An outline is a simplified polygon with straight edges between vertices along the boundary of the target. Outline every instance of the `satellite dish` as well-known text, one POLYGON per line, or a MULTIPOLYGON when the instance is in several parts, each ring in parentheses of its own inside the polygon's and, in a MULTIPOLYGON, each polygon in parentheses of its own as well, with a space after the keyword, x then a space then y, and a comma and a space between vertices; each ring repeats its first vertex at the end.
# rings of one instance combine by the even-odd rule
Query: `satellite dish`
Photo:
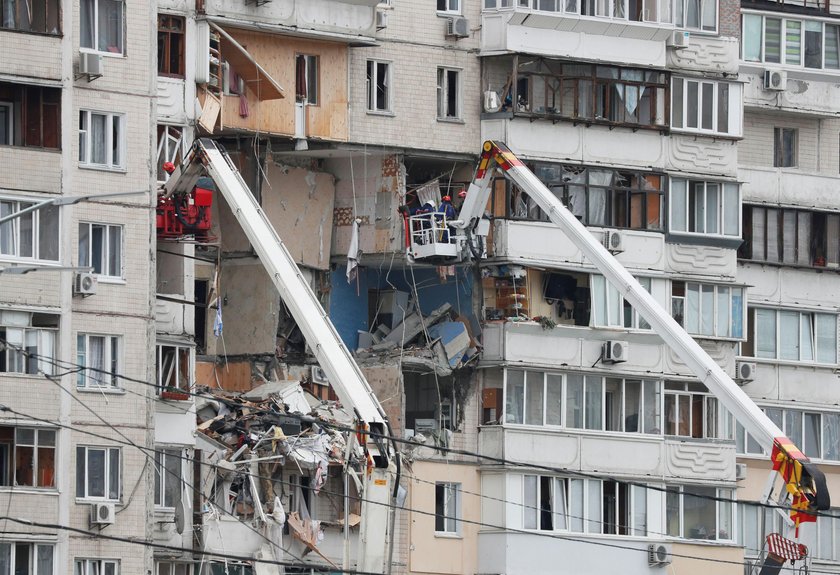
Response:
POLYGON ((178 502, 178 503, 175 507, 175 516, 174 518, 176 530, 178 534, 183 534, 184 530, 185 516, 184 507, 182 502, 178 502))

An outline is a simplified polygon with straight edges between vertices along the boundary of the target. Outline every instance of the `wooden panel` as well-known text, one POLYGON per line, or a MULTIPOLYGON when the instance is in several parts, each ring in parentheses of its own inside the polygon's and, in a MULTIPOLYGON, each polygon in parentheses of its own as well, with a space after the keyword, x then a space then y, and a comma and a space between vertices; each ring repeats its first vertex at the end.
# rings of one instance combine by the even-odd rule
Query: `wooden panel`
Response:
POLYGON ((205 385, 212 388, 216 388, 220 385, 222 389, 229 391, 240 392, 248 391, 252 388, 251 381, 251 366, 249 361, 229 362, 225 365, 219 365, 212 362, 204 362, 196 361, 196 383, 199 385, 205 385))

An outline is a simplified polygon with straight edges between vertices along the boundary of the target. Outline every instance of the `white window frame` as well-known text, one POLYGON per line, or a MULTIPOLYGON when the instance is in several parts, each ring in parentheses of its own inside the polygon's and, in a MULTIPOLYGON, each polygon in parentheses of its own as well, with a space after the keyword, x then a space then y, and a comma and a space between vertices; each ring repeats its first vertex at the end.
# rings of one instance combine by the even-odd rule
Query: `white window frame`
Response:
POLYGON ((181 126, 160 124, 157 129, 164 128, 158 139, 157 150, 157 167, 158 183, 161 184, 169 180, 170 174, 162 169, 163 164, 167 162, 171 162, 176 165, 180 164, 180 159, 184 158, 186 151, 185 127, 181 126), (159 178, 163 175, 163 179, 159 178))
POLYGON ((156 561, 156 575, 192 575, 193 571, 193 564, 191 563, 180 561, 156 561))
POLYGON ((837 26, 837 33, 840 37, 840 27, 836 21, 804 18, 787 18, 780 14, 766 15, 745 10, 742 14, 741 24, 742 34, 745 29, 745 24, 748 18, 757 18, 760 22, 760 29, 758 59, 746 59, 747 45, 746 38, 742 36, 740 58, 744 61, 765 64, 769 67, 777 67, 786 69, 819 70, 831 73, 840 73, 840 47, 838 51, 838 67, 826 67, 826 57, 828 45, 827 36, 827 26, 837 26), (821 25, 822 50, 820 67, 805 66, 805 36, 807 24, 817 24, 821 25), (766 53, 767 19, 774 20, 780 20, 779 62, 768 62, 766 53), (799 62, 789 62, 787 56, 788 22, 797 22, 799 26, 799 45, 796 49, 799 53, 799 62))
POLYGON ((81 390, 88 389, 98 390, 119 389, 119 376, 122 366, 122 337, 115 335, 79 332, 76 339, 76 351, 77 363, 80 369, 77 375, 77 388, 81 390), (103 356, 102 363, 104 372, 100 371, 92 371, 88 364, 88 357, 91 338, 103 338, 103 356))
POLYGON ((56 565, 57 561, 54 544, 50 543, 26 540, 0 540, 0 562, 4 558, 1 550, 4 546, 8 546, 9 555, 7 557, 9 561, 8 565, 9 569, 8 573, 16 573, 18 568, 17 564, 18 560, 17 553, 19 544, 28 546, 28 556, 25 562, 29 565, 29 569, 26 575, 54 575, 56 571, 56 565), (52 568, 47 571, 40 571, 38 568, 38 553, 40 548, 48 548, 51 552, 51 556, 52 568))
POLYGON ((76 466, 77 475, 76 482, 76 499, 84 501, 99 501, 120 502, 122 494, 122 454, 120 448, 107 446, 93 446, 77 445, 76 452, 77 461, 76 466), (104 483, 103 496, 91 495, 89 482, 90 474, 88 469, 89 459, 88 455, 89 451, 101 451, 104 455, 104 483), (111 476, 116 466, 117 488, 117 497, 111 497, 111 476), (84 477, 78 478, 79 465, 78 458, 84 453, 84 477), (79 483, 81 479, 85 480, 83 493, 79 493, 79 483), (112 461, 116 456, 117 462, 112 461))
MULTIPOLYGON (((591 277, 591 310, 590 326, 600 328, 614 328, 650 331, 651 327, 637 311, 622 297, 620 292, 602 275, 594 274, 591 277), (630 325, 626 324, 625 307, 631 307, 630 325)), ((652 279, 648 276, 635 277, 650 294, 651 291, 652 279)))
POLYGON ((366 59, 366 109, 368 113, 375 114, 392 114, 393 110, 393 65, 391 61, 378 59, 366 59), (377 90, 379 78, 379 65, 386 65, 385 79, 386 97, 386 106, 383 110, 376 107, 377 95, 377 90), (372 73, 368 74, 368 67, 372 73))
POLYGON ((435 482, 435 536, 459 536, 461 533, 461 483, 455 482, 435 482), (442 487, 444 497, 442 513, 443 517, 438 516, 438 505, 437 496, 439 487, 442 487), (439 519, 443 519, 443 529, 439 531, 437 523, 439 519))
MULTIPOLYGON (((679 535, 667 535, 671 538, 676 537, 690 541, 705 540, 710 540, 718 542, 731 542, 735 540, 737 527, 735 510, 737 506, 735 499, 735 490, 727 488, 715 488, 708 485, 680 486, 670 486, 666 495, 665 509, 667 510, 667 494, 674 493, 679 493, 679 535), (701 488, 706 489, 710 488, 714 489, 715 521, 715 536, 712 540, 686 536, 684 500, 686 496, 685 487, 701 488), (729 505, 729 524, 731 532, 721 538, 722 526, 721 515, 726 505, 729 505)), ((687 494, 701 499, 702 496, 692 493, 687 494)), ((667 531, 667 523, 664 530, 667 531)))
POLYGON ((436 4, 442 1, 444 2, 446 7, 443 9, 437 8, 437 14, 456 15, 460 15, 462 12, 462 0, 437 0, 436 4))
POLYGON ((672 177, 670 182, 669 197, 670 212, 669 217, 669 232, 673 234, 714 237, 735 238, 741 239, 742 211, 742 202, 740 184, 735 182, 709 181, 672 177), (707 229, 705 214, 709 207, 710 201, 708 192, 710 185, 718 185, 718 196, 716 204, 717 214, 716 223, 718 231, 714 232, 707 229), (726 232, 727 215, 729 211, 726 199, 734 193, 736 199, 734 219, 737 228, 731 233, 726 232), (690 221, 692 187, 696 199, 698 194, 702 194, 703 213, 704 217, 699 219, 699 212, 695 207, 695 222, 690 221))
POLYGON ((297 102, 309 106, 319 106, 321 101, 321 80, 320 76, 321 68, 320 56, 316 54, 295 53, 295 66, 300 58, 304 60, 304 73, 306 88, 306 97, 297 102), (313 96, 311 88, 314 83, 314 100, 313 96))
POLYGON ((194 347, 185 344, 165 342, 158 342, 156 346, 156 374, 157 390, 158 394, 169 386, 165 384, 169 378, 164 377, 162 369, 164 367, 164 354, 165 348, 174 349, 174 361, 167 372, 172 372, 179 379, 178 375, 182 374, 181 367, 182 353, 186 352, 187 363, 186 368, 186 381, 179 381, 177 386, 173 386, 181 390, 188 391, 193 383, 190 379, 194 378, 194 347))
POLYGON ((463 70, 458 68, 438 66, 437 71, 437 120, 447 122, 461 122, 462 118, 463 80, 462 82, 463 70), (456 78, 455 111, 453 115, 448 105, 449 75, 452 72, 456 72, 456 78))
MULTIPOLYGON (((108 57, 125 57, 126 51, 126 4, 124 0, 118 0, 122 3, 121 14, 121 32, 120 37, 121 43, 119 52, 113 52, 105 50, 99 50, 99 20, 100 16, 99 3, 100 0, 91 0, 94 10, 93 27, 91 33, 91 38, 94 45, 89 47, 81 46, 81 26, 80 29, 80 51, 85 52, 96 53, 108 57)), ((85 18, 84 14, 85 0, 81 0, 80 7, 80 18, 85 18)))
POLYGON ((700 0, 700 5, 698 13, 699 27, 688 26, 685 24, 686 20, 685 16, 687 13, 687 4, 692 0, 675 0, 674 9, 674 20, 676 28, 681 29, 689 30, 693 33, 714 35, 718 33, 720 14, 720 8, 718 0, 700 0), (703 27, 703 5, 707 2, 711 2, 715 4, 715 24, 714 29, 708 29, 703 27), (678 4, 682 4, 682 9, 681 13, 683 22, 681 24, 677 16, 678 12, 677 7, 678 4))
POLYGON ((688 333, 699 338, 716 338, 731 339, 742 341, 746 340, 745 330, 747 315, 746 297, 745 288, 740 285, 723 285, 684 281, 671 281, 671 315, 676 319, 675 308, 676 302, 682 302, 683 316, 681 324, 688 333), (711 333, 703 332, 705 305, 703 296, 707 289, 711 291, 712 302, 711 321, 711 333), (697 294, 696 327, 694 321, 690 321, 689 315, 689 293, 694 286, 697 294), (735 313, 735 293, 740 291, 741 311, 739 321, 741 334, 737 335, 733 333, 736 327, 735 321, 738 317, 735 313), (684 296, 673 296, 673 288, 678 282, 684 285, 684 296), (726 298, 727 310, 720 310, 722 297, 726 298), (724 326, 720 326, 722 317, 727 318, 729 322, 724 326), (722 295, 724 290, 728 291, 727 296, 722 295))
POLYGON ((4 144, 0 142, 0 145, 14 145, 14 102, 0 101, 0 108, 6 109, 6 117, 8 121, 6 139, 6 143, 4 144))
POLYGON ((74 561, 74 575, 119 575, 120 569, 120 560, 116 559, 84 559, 76 558, 74 561), (112 570, 108 571, 109 566, 112 570))
MULTIPOLYGON (((47 205, 35 211, 0 224, 0 260, 11 261, 57 263, 61 260, 61 211, 59 207, 54 205, 47 205), (56 259, 41 258, 42 215, 49 213, 54 213, 56 220, 55 225, 51 222, 46 223, 46 229, 51 230, 54 234, 53 240, 56 246, 56 259), (23 230, 22 224, 24 220, 31 226, 31 255, 21 255, 22 239, 21 234, 23 230), (11 248, 7 245, 4 249, 12 253, 2 253, 3 237, 12 243, 11 248)), ((26 199, 18 197, 0 196, 0 216, 13 214, 36 203, 41 200, 26 199)))
MULTIPOLYGON (((7 455, 13 461, 17 461, 19 448, 31 448, 33 484, 18 484, 17 479, 17 469, 13 470, 6 481, 8 485, 0 485, 0 489, 22 487, 27 489, 50 490, 56 491, 58 487, 57 468, 58 430, 54 428, 40 427, 31 427, 4 425, 4 428, 13 429, 13 438, 7 455), (40 485, 39 476, 39 458, 43 450, 51 449, 53 453, 53 465, 52 469, 53 485, 40 485), (33 439, 31 443, 18 439, 20 431, 32 431, 33 439), (51 432, 53 436, 52 445, 42 437, 42 433, 51 432)), ((7 470, 3 470, 4 475, 7 470)))
POLYGON ((678 132, 705 134, 729 137, 740 137, 742 133, 742 108, 741 104, 743 89, 741 84, 737 82, 726 82, 707 79, 673 76, 671 87, 671 129, 678 132), (728 85, 728 99, 727 132, 718 131, 718 120, 720 89, 721 85, 728 85), (703 93, 703 85, 712 85, 712 129, 702 127, 703 93), (693 114, 697 123, 696 127, 689 126, 689 93, 688 86, 690 84, 697 84, 697 106, 693 114), (677 105, 677 85, 682 86, 682 102, 677 105), (682 114, 682 125, 678 125, 676 121, 676 112, 678 108, 682 114))
POLYGON ((125 229, 123 225, 81 221, 79 225, 79 267, 93 267, 93 244, 92 240, 94 228, 102 228, 102 238, 101 253, 98 257, 102 267, 99 272, 95 271, 100 280, 122 281, 124 276, 125 229), (111 269, 112 244, 112 230, 116 230, 119 239, 118 270, 111 269), (83 226, 87 227, 88 244, 86 258, 81 248, 83 226))
POLYGON ((182 494, 183 478, 184 477, 183 468, 184 453, 182 449, 174 447, 155 446, 155 493, 154 502, 156 510, 165 511, 173 511, 180 503, 182 494), (167 487, 172 481, 177 481, 178 485, 178 495, 172 505, 166 505, 166 497, 167 487), (175 458, 177 461, 178 473, 177 477, 173 477, 172 469, 168 466, 168 458, 175 458))
POLYGON ((124 171, 126 163, 126 114, 82 109, 79 113, 79 165, 86 168, 124 171), (104 163, 94 162, 92 157, 93 142, 91 125, 93 116, 105 116, 105 140, 104 145, 106 157, 104 163), (114 158, 114 130, 115 122, 117 129, 116 153, 119 158, 114 158))
MULTIPOLYGON (((57 356, 58 335, 59 327, 32 327, 35 312, 16 310, 0 310, 0 330, 9 344, 5 346, 0 342, 0 355, 4 356, 5 366, 0 373, 11 374, 18 376, 47 374, 52 376, 56 371, 53 358, 57 356), (26 356, 33 353, 38 357, 26 356)), ((58 322, 59 318, 58 314, 39 314, 43 316, 48 315, 58 322)))
POLYGON ((767 308, 758 306, 751 307, 749 311, 754 314, 753 352, 756 359, 771 361, 804 363, 830 366, 838 363, 837 338, 837 314, 799 310, 767 308), (794 313, 798 315, 799 359, 782 358, 782 341, 781 314, 794 313), (764 355, 759 355, 759 340, 758 317, 759 310, 773 313, 775 325, 775 356, 771 357, 764 355), (833 318, 834 329, 828 328, 828 333, 833 333, 834 342, 833 361, 821 361, 819 343, 821 331, 818 326, 818 318, 822 318, 826 322, 828 317, 833 318), (810 316, 810 326, 813 331, 813 338, 809 344, 813 354, 813 359, 803 358, 804 345, 802 325, 804 316, 810 316))
MULTIPOLYGON (((826 437, 827 431, 826 418, 840 418, 840 413, 834 412, 822 412, 813 410, 781 408, 777 406, 768 407, 762 406, 761 408, 795 444, 800 446, 807 456, 813 460, 824 462, 840 462, 840 457, 827 457, 829 446, 835 448, 837 437, 826 437), (812 450, 805 447, 812 430, 809 430, 808 420, 814 417, 818 418, 817 435, 814 439, 819 445, 819 453, 807 452, 812 450), (793 428, 794 420, 798 429, 793 428)), ((740 456, 759 455, 763 456, 767 455, 750 434, 746 432, 744 428, 740 423, 736 423, 736 454, 740 456)))

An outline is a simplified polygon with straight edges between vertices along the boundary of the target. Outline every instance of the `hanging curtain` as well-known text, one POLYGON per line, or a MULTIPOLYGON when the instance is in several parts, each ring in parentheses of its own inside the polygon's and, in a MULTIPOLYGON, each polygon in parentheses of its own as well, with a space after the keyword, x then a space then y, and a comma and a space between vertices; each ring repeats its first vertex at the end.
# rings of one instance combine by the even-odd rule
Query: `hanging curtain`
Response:
POLYGON ((104 386, 107 380, 105 374, 100 371, 105 369, 104 356, 104 337, 88 337, 88 360, 87 365, 89 369, 88 376, 94 385, 104 386))

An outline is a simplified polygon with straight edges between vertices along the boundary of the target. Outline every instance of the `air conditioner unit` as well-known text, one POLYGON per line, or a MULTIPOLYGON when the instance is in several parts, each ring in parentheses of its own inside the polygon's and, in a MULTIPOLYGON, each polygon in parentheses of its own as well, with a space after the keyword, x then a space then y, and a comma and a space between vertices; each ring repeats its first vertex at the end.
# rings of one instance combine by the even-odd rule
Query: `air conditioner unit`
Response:
POLYGON ((787 72, 779 70, 765 70, 764 75, 764 90, 782 91, 786 90, 787 78, 787 72))
POLYGON ((110 525, 115 523, 115 505, 112 503, 95 503, 91 505, 90 514, 90 521, 91 525, 110 525))
POLYGON ((446 36, 457 38, 464 38, 469 37, 469 23, 467 19, 462 17, 454 17, 456 18, 451 18, 447 21, 446 36))
POLYGON ((613 230, 605 230, 603 238, 603 245, 612 253, 619 253, 624 251, 623 244, 623 238, 621 232, 613 230))
POLYGON ((604 362, 614 363, 627 362, 629 355, 629 345, 627 341, 610 340, 603 344, 602 358, 604 362))
POLYGON ((79 62, 79 75, 87 75, 89 80, 97 78, 103 75, 103 59, 101 55, 92 53, 81 52, 79 62))
POLYGON ((662 544, 650 544, 648 547, 648 561, 650 566, 664 566, 670 564, 672 561, 672 551, 670 545, 662 544))
POLYGON ((96 294, 98 281, 95 274, 88 272, 79 272, 75 274, 74 283, 74 294, 86 297, 96 294))
POLYGON ((329 383, 328 378, 324 370, 320 366, 314 365, 311 368, 311 376, 312 382, 321 385, 328 385, 329 383))
POLYGON ((666 43, 667 45, 676 49, 683 49, 689 47, 690 43, 690 31, 675 30, 668 39, 666 43))
POLYGON ((736 374, 735 379, 737 383, 743 384, 753 381, 756 369, 756 363, 750 362, 736 362, 736 374))
POLYGON ((736 480, 742 480, 746 479, 747 473, 747 465, 743 463, 736 463, 735 468, 735 472, 736 480))
POLYGON ((377 30, 381 30, 387 28, 388 22, 388 13, 383 11, 376 11, 376 26, 377 30))

